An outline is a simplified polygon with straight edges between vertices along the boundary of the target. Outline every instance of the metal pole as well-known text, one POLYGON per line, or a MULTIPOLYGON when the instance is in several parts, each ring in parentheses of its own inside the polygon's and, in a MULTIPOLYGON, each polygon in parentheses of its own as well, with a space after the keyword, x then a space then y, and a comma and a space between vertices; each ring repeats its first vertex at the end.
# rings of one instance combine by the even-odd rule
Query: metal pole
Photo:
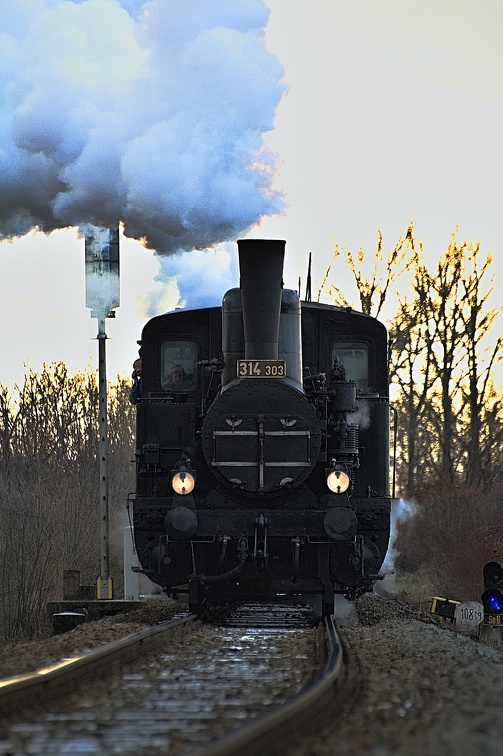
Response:
POLYGON ((120 299, 119 262, 119 228, 98 227, 90 224, 85 224, 86 305, 91 309, 91 316, 98 318, 99 376, 99 408, 100 500, 101 535, 100 562, 100 575, 97 579, 97 599, 112 599, 112 581, 109 574, 109 515, 108 492, 108 440, 107 417, 106 341, 105 324, 106 317, 115 317, 114 308, 119 306, 120 299))
POLYGON ((107 390, 106 367, 106 346, 105 317, 99 316, 98 321, 99 369, 99 424, 100 440, 99 445, 100 463, 101 541, 101 559, 100 576, 97 582, 97 599, 112 599, 112 583, 109 573, 109 515, 108 492, 108 442, 107 419, 107 390))

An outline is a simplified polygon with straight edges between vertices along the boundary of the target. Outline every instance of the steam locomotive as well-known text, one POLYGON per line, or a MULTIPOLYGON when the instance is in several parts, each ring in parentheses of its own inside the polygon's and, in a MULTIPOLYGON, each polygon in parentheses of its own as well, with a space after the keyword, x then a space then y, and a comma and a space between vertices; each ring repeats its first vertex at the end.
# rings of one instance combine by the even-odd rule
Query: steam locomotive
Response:
POLYGON ((221 307, 178 310, 151 319, 144 327, 141 340, 141 394, 137 401, 136 491, 133 500, 134 539, 142 571, 169 595, 187 594, 190 610, 199 612, 206 607, 251 600, 308 604, 318 616, 333 613, 335 592, 352 599, 373 588, 386 554, 390 535, 389 452, 388 343, 385 327, 373 318, 347 308, 300 301, 296 292, 282 288, 285 241, 247 239, 238 241, 241 286, 225 293, 221 307))

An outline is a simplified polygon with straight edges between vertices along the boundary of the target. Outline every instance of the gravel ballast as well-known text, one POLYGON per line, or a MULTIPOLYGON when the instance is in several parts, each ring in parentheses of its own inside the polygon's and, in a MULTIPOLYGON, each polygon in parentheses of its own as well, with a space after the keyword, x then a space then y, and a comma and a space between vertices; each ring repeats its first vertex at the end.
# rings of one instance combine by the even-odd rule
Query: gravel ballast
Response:
MULTIPOLYGON (((347 711, 326 711, 326 728, 315 735, 304 739, 288 751, 289 756, 315 756, 323 754, 382 756, 420 755, 441 756, 499 756, 503 751, 503 659, 501 651, 457 632, 449 622, 419 611, 410 605, 392 599, 369 595, 357 600, 354 620, 345 622, 342 633, 350 654, 359 669, 355 699, 347 711)), ((184 609, 178 602, 153 601, 143 612, 86 623, 68 633, 31 643, 11 644, 0 652, 0 678, 35 669, 168 619, 184 609)))
POLYGON ((395 601, 367 595, 356 603, 361 625, 343 629, 343 635, 352 656, 358 659, 361 669, 360 694, 354 708, 340 719, 335 712, 327 713, 328 727, 317 736, 304 741, 291 751, 291 756, 311 756, 324 754, 380 756, 422 755, 437 756, 500 756, 503 752, 503 662, 501 653, 478 641, 455 632, 452 626, 395 601))
POLYGON ((148 627, 171 619, 187 609, 186 605, 166 598, 167 599, 148 599, 142 608, 128 613, 105 617, 99 620, 86 622, 65 633, 27 642, 6 643, 0 649, 0 679, 31 672, 114 641, 118 640, 148 627))

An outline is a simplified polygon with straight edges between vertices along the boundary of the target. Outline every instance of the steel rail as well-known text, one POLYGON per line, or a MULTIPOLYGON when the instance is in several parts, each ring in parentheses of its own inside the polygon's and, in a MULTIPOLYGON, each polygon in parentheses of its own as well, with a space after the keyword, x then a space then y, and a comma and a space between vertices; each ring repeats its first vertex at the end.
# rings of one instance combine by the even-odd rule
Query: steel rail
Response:
POLYGON ((322 712, 326 713, 327 707, 337 699, 338 689, 342 681, 344 671, 342 643, 336 630, 333 616, 325 619, 325 636, 327 647, 327 659, 322 673, 302 691, 285 704, 264 713, 245 726, 227 734, 223 737, 210 743, 203 751, 203 756, 254 756, 258 754, 275 752, 280 741, 284 745, 307 734, 310 722, 313 726, 316 718, 322 712))
POLYGON ((81 681, 99 678, 107 674, 111 668, 125 664, 137 659, 139 655, 153 651, 168 640, 183 631, 185 626, 198 620, 197 615, 191 614, 179 619, 174 619, 129 635, 122 639, 108 643, 96 649, 32 672, 0 681, 0 710, 3 715, 13 710, 18 711, 28 705, 43 704, 45 700, 75 689, 81 681))

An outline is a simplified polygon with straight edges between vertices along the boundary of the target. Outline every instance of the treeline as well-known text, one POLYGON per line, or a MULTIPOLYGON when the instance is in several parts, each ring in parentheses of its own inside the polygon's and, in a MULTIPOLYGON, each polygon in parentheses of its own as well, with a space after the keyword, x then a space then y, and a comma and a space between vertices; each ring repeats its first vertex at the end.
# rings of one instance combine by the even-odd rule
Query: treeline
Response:
MULTIPOLYGON (((6 638, 35 635, 45 625, 46 601, 61 598, 63 569, 79 569, 83 584, 95 584, 100 570, 99 430, 97 376, 89 367, 71 377, 63 363, 54 363, 39 373, 30 371, 23 384, 12 393, 0 384, 0 635, 6 638)), ((110 514, 110 564, 117 595, 121 595, 123 527, 127 494, 134 489, 133 443, 135 428, 134 410, 128 401, 129 381, 118 379, 109 385, 109 492, 110 514)))
MULTIPOLYGON (((482 257, 480 245, 457 241, 455 232, 435 265, 427 266, 411 225, 390 253, 385 253, 381 234, 375 252, 371 255, 346 251, 346 261, 352 270, 362 311, 379 317, 387 323, 391 341, 391 399, 398 416, 397 457, 397 493, 414 504, 415 515, 399 525, 397 566, 411 571, 427 567, 444 591, 479 600, 483 562, 488 558, 503 559, 503 525, 500 519, 503 500, 503 472, 501 461, 503 434, 503 396, 495 379, 495 367, 503 359, 500 314, 502 308, 490 303, 495 284, 490 253, 482 257)), ((333 295, 345 304, 338 291, 333 290, 333 295)))

